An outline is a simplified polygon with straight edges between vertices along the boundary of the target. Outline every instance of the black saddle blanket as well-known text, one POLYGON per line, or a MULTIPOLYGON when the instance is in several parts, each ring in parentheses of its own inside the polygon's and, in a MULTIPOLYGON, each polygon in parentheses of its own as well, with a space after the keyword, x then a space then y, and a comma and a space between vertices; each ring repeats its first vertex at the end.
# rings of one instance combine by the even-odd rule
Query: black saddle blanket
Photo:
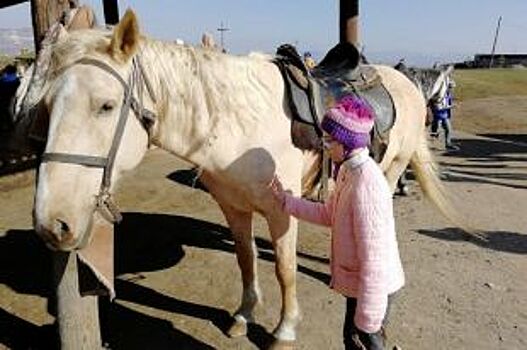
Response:
POLYGON ((320 141, 321 131, 319 125, 326 110, 330 108, 342 97, 351 94, 357 95, 368 101, 375 114, 375 124, 372 139, 379 139, 383 143, 387 143, 387 136, 395 120, 395 113, 394 106, 391 96, 382 83, 381 79, 374 66, 360 64, 350 70, 348 64, 345 69, 338 69, 343 66, 338 64, 328 67, 327 61, 323 66, 310 71, 304 66, 295 48, 287 44, 285 51, 283 45, 278 51, 275 61, 283 76, 286 88, 287 102, 294 119, 292 128, 293 134, 293 141, 297 147, 304 149, 320 149, 320 141))

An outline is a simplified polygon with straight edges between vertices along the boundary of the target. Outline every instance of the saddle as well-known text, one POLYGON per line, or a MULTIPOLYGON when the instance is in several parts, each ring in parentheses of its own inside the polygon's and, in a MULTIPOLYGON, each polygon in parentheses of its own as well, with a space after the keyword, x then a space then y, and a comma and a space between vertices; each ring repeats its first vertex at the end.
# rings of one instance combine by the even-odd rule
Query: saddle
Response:
POLYGON ((295 47, 289 44, 285 44, 279 47, 274 62, 279 68, 284 79, 287 98, 287 103, 293 117, 292 128, 292 136, 294 145, 300 149, 311 150, 321 150, 321 134, 320 123, 326 110, 332 107, 338 99, 346 95, 353 94, 357 95, 368 101, 376 115, 372 140, 383 144, 387 143, 388 132, 393 125, 395 118, 394 105, 390 95, 383 85, 380 77, 374 67, 360 63, 361 56, 353 44, 345 43, 340 43, 330 50, 321 62, 311 71, 307 69, 295 47))

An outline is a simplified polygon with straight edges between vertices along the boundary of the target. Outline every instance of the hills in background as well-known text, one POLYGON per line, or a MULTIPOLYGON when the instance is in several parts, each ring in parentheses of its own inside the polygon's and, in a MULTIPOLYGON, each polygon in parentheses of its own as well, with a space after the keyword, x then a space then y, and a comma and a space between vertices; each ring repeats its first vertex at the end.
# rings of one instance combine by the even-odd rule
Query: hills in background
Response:
MULTIPOLYGON (((366 49, 364 53, 369 62, 375 64, 379 64, 394 65, 398 63, 400 59, 404 58, 407 65, 419 67, 432 67, 435 63, 442 64, 460 62, 473 59, 474 55, 467 53, 451 53, 447 54, 443 53, 426 53, 408 52, 402 51, 398 52, 392 51, 381 51, 383 50, 375 51, 366 49)), ((326 53, 318 50, 310 51, 317 62, 318 62, 323 58, 326 53)))
POLYGON ((0 54, 9 55, 17 55, 23 49, 28 49, 32 51, 34 46, 33 39, 33 32, 32 28, 18 28, 16 29, 0 28, 0 54))
MULTIPOLYGON (((460 53, 444 54, 419 53, 409 52, 369 51, 367 48, 365 54, 369 61, 373 63, 378 63, 392 65, 396 64, 401 58, 405 58, 407 64, 415 66, 426 67, 430 67, 435 63, 462 62, 473 57, 473 55, 460 53)), ((29 27, 27 28, 19 28, 15 29, 7 28, 0 28, 0 54, 9 55, 16 55, 20 53, 21 49, 28 49, 33 52, 33 29, 29 27)), ((310 51, 318 63, 326 53, 319 50, 310 51)))

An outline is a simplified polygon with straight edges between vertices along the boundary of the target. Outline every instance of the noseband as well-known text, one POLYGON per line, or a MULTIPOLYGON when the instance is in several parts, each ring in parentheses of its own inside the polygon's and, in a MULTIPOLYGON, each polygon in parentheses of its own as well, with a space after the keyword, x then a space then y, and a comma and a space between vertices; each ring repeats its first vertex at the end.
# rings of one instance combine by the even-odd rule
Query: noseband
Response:
POLYGON ((93 156, 77 154, 48 152, 42 155, 41 160, 43 163, 50 162, 55 162, 82 165, 88 167, 103 168, 103 175, 100 189, 96 199, 96 208, 102 215, 106 219, 112 223, 122 221, 122 216, 110 193, 112 173, 116 156, 124 131, 130 110, 132 110, 150 136, 150 130, 156 119, 155 114, 143 107, 142 98, 142 93, 143 85, 146 87, 151 98, 155 103, 155 97, 151 85, 147 79, 142 65, 137 55, 132 61, 133 68, 127 83, 120 75, 117 71, 108 64, 99 60, 88 58, 81 59, 73 64, 91 65, 100 68, 115 78, 124 87, 124 95, 119 118, 114 134, 110 149, 106 157, 93 156), (139 100, 133 96, 136 85, 138 90, 139 100))

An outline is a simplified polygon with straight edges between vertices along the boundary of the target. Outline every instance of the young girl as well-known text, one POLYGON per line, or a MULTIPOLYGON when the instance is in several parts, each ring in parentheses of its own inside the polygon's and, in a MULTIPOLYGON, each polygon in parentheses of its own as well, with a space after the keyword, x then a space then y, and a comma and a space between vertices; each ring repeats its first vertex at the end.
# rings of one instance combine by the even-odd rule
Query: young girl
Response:
POLYGON ((384 336, 382 327, 387 320, 389 297, 404 285, 404 275, 400 259, 394 224, 392 194, 381 170, 375 161, 369 156, 368 147, 374 120, 371 108, 366 102, 357 96, 349 95, 340 100, 324 117, 321 126, 325 133, 323 141, 335 166, 333 175, 337 185, 325 203, 317 203, 295 197, 285 191, 277 178, 273 181, 272 188, 276 199, 286 212, 296 217, 313 223, 331 227, 331 281, 329 286, 347 298, 347 303, 343 333, 345 349, 384 349, 384 336))

